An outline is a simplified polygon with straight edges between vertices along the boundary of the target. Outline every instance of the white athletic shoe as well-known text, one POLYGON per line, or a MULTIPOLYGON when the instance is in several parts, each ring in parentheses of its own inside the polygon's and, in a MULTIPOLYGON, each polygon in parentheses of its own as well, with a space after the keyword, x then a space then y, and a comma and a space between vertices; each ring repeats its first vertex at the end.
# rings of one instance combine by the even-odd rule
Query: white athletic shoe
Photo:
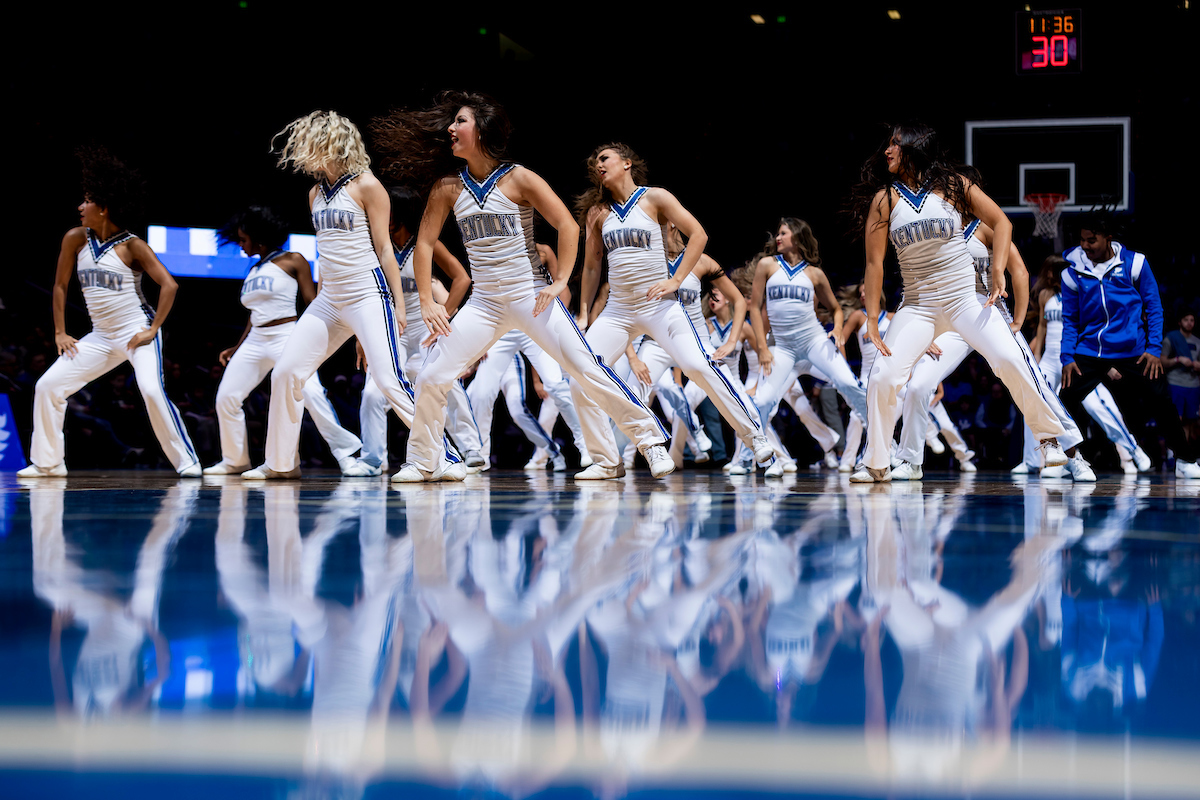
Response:
POLYGON ((404 464, 399 471, 390 478, 391 482, 400 483, 435 482, 443 481, 450 482, 463 481, 467 475, 465 463, 460 462, 445 463, 432 473, 427 473, 410 463, 404 464))
POLYGON ((553 465, 552 472, 565 472, 567 468, 565 458, 560 452, 552 458, 552 463, 553 465))
POLYGON ((732 476, 739 476, 748 474, 748 469, 744 466, 737 463, 731 462, 722 468, 722 470, 732 476))
POLYGON ((748 444, 749 448, 753 451, 755 461, 760 465, 768 464, 775 454, 765 434, 759 433, 753 435, 751 440, 748 444))
POLYGON ((793 460, 789 460, 784 462, 783 467, 783 472, 789 474, 798 472, 798 468, 797 463, 793 460))
POLYGON ((824 457, 824 466, 829 469, 839 469, 839 461, 835 453, 832 449, 825 452, 824 457))
POLYGON ((1133 460, 1139 472, 1147 472, 1151 471, 1153 464, 1151 458, 1139 447, 1133 452, 1133 460))
POLYGON ((862 469, 854 473, 850 476, 849 481, 853 483, 875 483, 890 482, 892 479, 891 470, 884 468, 880 469, 864 467, 862 469))
POLYGON ((781 460, 777 458, 774 463, 767 467, 764 474, 766 478, 782 478, 784 474, 784 468, 781 460))
POLYGON ((1045 467, 1041 469, 1039 474, 1042 479, 1062 479, 1067 477, 1065 464, 1051 467, 1045 467))
POLYGON ((893 468, 889 474, 889 478, 894 481, 922 480, 923 475, 923 471, 921 466, 906 461, 901 463, 898 467, 893 468))
POLYGON ((466 467, 482 469, 486 461, 482 456, 478 450, 470 450, 466 453, 465 460, 466 467))
POLYGON ((1015 475, 1025 475, 1031 472, 1030 466, 1023 461, 1010 470, 1010 474, 1015 475))
POLYGON ((544 471, 547 467, 549 463, 549 456, 548 452, 541 448, 537 448, 529 461, 523 468, 524 471, 544 471))
POLYGON ((642 453, 649 466, 653 477, 658 478, 669 474, 675 470, 675 463, 663 445, 654 445, 645 448, 642 453))
POLYGON ((1077 482, 1095 482, 1097 478, 1094 472, 1084 458, 1078 452, 1075 457, 1071 458, 1064 467, 1065 471, 1077 482))
POLYGON ((179 476, 185 478, 203 478, 204 471, 199 462, 196 462, 191 465, 178 472, 179 476))
POLYGON ((593 465, 593 460, 590 455, 586 450, 580 450, 580 468, 585 469, 593 465))
POLYGON ((203 469, 203 475, 239 475, 251 469, 250 465, 238 466, 229 465, 222 461, 210 467, 203 469))
POLYGON ((257 468, 246 471, 242 473, 242 479, 248 481, 282 480, 300 479, 300 471, 299 466, 288 472, 278 472, 270 469, 264 464, 257 468))
POLYGON ((839 464, 838 469, 839 473, 847 474, 854 472, 854 465, 849 462, 843 462, 839 464))
MULTIPOLYGON (((976 465, 968 459, 960 459, 959 464, 960 472, 965 473, 976 473, 977 469, 976 465)), ((1018 474, 1024 474, 1023 472, 1018 474)))
POLYGON ((1132 459, 1130 459, 1121 461, 1121 468, 1124 475, 1137 475, 1139 471, 1137 466, 1132 459))
POLYGON ((377 477, 382 475, 383 470, 382 465, 375 466, 368 463, 361 459, 355 459, 353 464, 343 468, 342 473, 344 477, 377 477))
POLYGON ((1043 451, 1043 463, 1045 467, 1053 467, 1066 465, 1068 458, 1058 443, 1056 439, 1048 439, 1041 442, 1036 449, 1043 451))
POLYGON ((711 459, 709 453, 713 447, 713 442, 703 429, 699 427, 694 434, 695 443, 701 452, 695 454, 695 463, 704 463, 711 459))
POLYGON ((32 464, 16 472, 16 477, 27 478, 50 477, 64 477, 68 474, 64 462, 53 467, 45 468, 32 464))
POLYGON ((622 478, 626 475, 624 466, 619 464, 615 467, 607 468, 593 462, 589 467, 574 475, 574 480, 606 480, 622 478))
POLYGON ((1194 480, 1200 480, 1200 466, 1195 462, 1187 462, 1177 459, 1175 473, 1177 479, 1194 480))
POLYGON ((895 452, 893 451, 890 456, 890 460, 891 468, 893 469, 899 466, 903 463, 903 460, 899 458, 895 452))
POLYGON ((940 455, 944 453, 946 448, 938 435, 935 435, 927 439, 927 444, 933 454, 940 455))

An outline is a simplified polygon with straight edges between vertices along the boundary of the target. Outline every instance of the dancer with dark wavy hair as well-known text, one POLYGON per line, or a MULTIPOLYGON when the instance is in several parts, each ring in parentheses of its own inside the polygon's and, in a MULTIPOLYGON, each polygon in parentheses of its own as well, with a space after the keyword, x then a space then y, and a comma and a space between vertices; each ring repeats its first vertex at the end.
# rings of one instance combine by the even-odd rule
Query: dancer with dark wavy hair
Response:
MULTIPOLYGON (((702 256, 708 236, 695 218, 666 189, 645 186, 645 165, 627 145, 615 143, 598 146, 588 159, 588 170, 593 186, 578 199, 577 209, 585 221, 585 257, 581 288, 581 310, 590 306, 598 287, 602 256, 608 255, 609 296, 604 310, 588 330, 587 343, 608 363, 614 363, 626 350, 634 336, 648 335, 677 366, 712 400, 724 418, 760 462, 769 462, 774 453, 748 404, 742 399, 730 378, 713 359, 679 298, 680 285, 690 276, 702 256), (674 269, 669 269, 664 242, 664 227, 672 223, 689 241, 674 269)), ((579 417, 588 446, 610 426, 597 409, 580 409, 579 417)), ((695 281, 695 307, 699 314, 699 281, 695 281)))
POLYGON ((59 357, 36 383, 30 465, 16 473, 21 477, 66 476, 63 429, 68 397, 126 361, 131 364, 155 434, 168 460, 182 477, 202 477, 201 467, 179 411, 165 394, 161 328, 175 301, 178 285, 145 241, 128 230, 140 224, 145 192, 141 176, 104 150, 86 150, 79 153, 83 168, 82 187, 84 199, 79 207, 81 226, 70 229, 62 240, 52 297, 56 345, 59 357), (93 330, 78 341, 65 332, 66 296, 72 272, 77 272, 93 330), (147 276, 161 287, 157 311, 149 306, 141 291, 142 276, 147 276))
MULTIPOLYGON (((808 223, 794 217, 783 217, 768 244, 765 255, 756 263, 749 313, 757 342, 760 367, 763 377, 754 398, 761 419, 770 421, 780 400, 801 374, 815 369, 836 388, 850 406, 861 414, 866 413, 866 392, 844 357, 843 312, 823 271, 817 242, 808 223), (833 313, 833 329, 828 334, 816 315, 816 300, 833 313), (776 345, 768 348, 763 312, 765 306, 776 345)), ((772 465, 766 472, 767 477, 782 477, 782 465, 772 465)))
POLYGON ((1031 359, 1024 352, 995 305, 1000 296, 1007 296, 1005 272, 1010 252, 1012 225, 997 204, 944 155, 931 128, 915 123, 893 127, 886 143, 864 164, 861 182, 854 188, 851 211, 853 221, 864 237, 866 248, 865 288, 867 337, 879 350, 867 383, 867 444, 863 469, 850 477, 853 482, 880 482, 890 480, 890 449, 898 408, 898 396, 914 365, 938 335, 953 330, 984 357, 1005 385, 1038 438, 1047 466, 1062 465, 1069 460, 1056 439, 1066 432, 1050 405, 1053 401, 1037 379, 1031 359), (890 322, 885 343, 878 330, 884 259, 889 241, 896 250, 904 283, 904 301, 890 322), (964 236, 964 217, 980 219, 993 230, 993 253, 987 297, 976 293, 975 263, 964 236))
MULTIPOLYGON (((288 236, 286 224, 271 208, 252 206, 233 216, 218 232, 218 240, 225 243, 237 243, 246 255, 257 260, 248 270, 241 289, 240 302, 250 313, 246 328, 238 342, 220 353, 219 360, 225 370, 217 391, 216 408, 223 460, 203 471, 208 475, 241 474, 251 468, 243 404, 249 395, 275 365, 296 325, 298 298, 307 306, 312 303, 317 294, 308 261, 299 253, 284 251, 288 236)), ((315 371, 302 386, 303 402, 343 473, 357 463, 354 454, 362 447, 359 438, 342 427, 315 371)))
MULTIPOLYGON (((438 464, 446 414, 446 394, 455 379, 509 330, 522 329, 572 376, 571 391, 580 415, 597 403, 639 447, 657 478, 675 469, 663 445, 666 438, 660 423, 599 356, 592 352, 558 295, 565 289, 576 254, 579 229, 570 212, 541 176, 505 158, 511 126, 503 109, 487 96, 451 91, 440 96, 433 107, 419 111, 397 111, 375 122, 375 146, 388 157, 387 173, 399 182, 420 189, 429 197, 412 259, 422 316, 435 342, 417 380, 416 412, 406 464, 392 480, 414 482, 444 479, 438 464), (445 309, 432 296, 431 266, 433 242, 452 211, 470 261, 475 290, 451 324, 445 309), (548 275, 535 248, 533 224, 535 210, 558 232, 558 270, 548 275)), ((581 479, 614 478, 623 473, 611 429, 592 444, 593 465, 576 476, 581 479)))

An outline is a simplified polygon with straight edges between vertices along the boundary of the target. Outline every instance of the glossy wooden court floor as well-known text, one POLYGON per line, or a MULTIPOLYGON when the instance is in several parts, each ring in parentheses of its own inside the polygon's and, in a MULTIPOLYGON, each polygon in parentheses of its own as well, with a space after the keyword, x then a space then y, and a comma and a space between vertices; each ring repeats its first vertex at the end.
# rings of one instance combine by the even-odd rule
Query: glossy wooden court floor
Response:
POLYGON ((207 798, 764 796, 829 797, 1200 797, 1200 485, 1161 476, 1104 476, 1092 486, 990 474, 935 474, 911 484, 854 485, 838 474, 803 472, 777 480, 700 471, 577 485, 567 474, 484 473, 459 484, 403 485, 317 473, 295 482, 245 483, 238 478, 182 480, 171 474, 110 471, 26 481, 0 474, 0 796, 207 798))

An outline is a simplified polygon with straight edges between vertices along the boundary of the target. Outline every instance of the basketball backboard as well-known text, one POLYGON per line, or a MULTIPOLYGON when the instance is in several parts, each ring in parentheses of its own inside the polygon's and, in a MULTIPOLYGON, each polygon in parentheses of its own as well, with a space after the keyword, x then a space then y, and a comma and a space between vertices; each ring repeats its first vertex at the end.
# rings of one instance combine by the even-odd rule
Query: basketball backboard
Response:
POLYGON ((1061 209, 1066 212, 1085 211, 1095 206, 1106 204, 1118 212, 1130 209, 1131 126, 1130 117, 1102 117, 1098 118, 971 121, 966 122, 966 162, 976 167, 983 176, 987 193, 1009 214, 1031 213, 1031 208, 1022 201, 1027 194, 1058 193, 1068 196, 1061 209))

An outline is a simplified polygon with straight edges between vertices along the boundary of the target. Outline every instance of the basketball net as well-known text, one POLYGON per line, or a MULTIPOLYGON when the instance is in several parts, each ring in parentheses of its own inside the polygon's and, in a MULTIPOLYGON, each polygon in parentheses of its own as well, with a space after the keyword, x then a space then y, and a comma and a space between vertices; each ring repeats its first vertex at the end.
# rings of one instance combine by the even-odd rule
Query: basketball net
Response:
POLYGON ((1034 235, 1047 239, 1054 239, 1058 231, 1058 226, 1062 211, 1062 205, 1068 199, 1067 195, 1055 193, 1037 193, 1024 196, 1024 203, 1032 208, 1035 223, 1034 235))

